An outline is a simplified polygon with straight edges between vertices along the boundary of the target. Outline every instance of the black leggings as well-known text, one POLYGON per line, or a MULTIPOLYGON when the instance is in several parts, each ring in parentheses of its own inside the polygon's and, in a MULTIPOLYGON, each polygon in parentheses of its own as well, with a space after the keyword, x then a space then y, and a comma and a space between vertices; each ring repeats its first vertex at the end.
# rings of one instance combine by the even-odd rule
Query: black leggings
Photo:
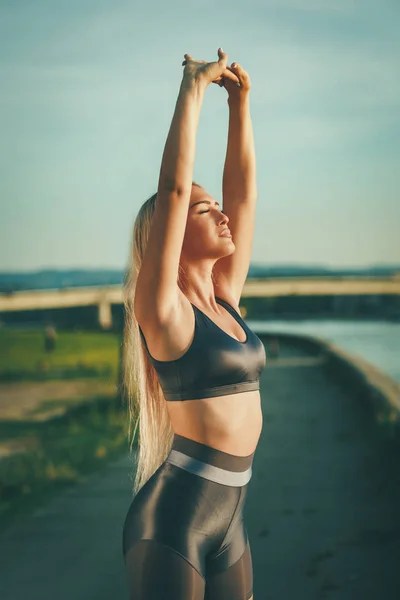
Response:
POLYGON ((244 457, 229 454, 179 435, 175 434, 170 454, 135 496, 128 510, 123 529, 123 549, 131 600, 248 600, 252 597, 253 576, 250 546, 243 518, 243 512, 254 454, 244 457))

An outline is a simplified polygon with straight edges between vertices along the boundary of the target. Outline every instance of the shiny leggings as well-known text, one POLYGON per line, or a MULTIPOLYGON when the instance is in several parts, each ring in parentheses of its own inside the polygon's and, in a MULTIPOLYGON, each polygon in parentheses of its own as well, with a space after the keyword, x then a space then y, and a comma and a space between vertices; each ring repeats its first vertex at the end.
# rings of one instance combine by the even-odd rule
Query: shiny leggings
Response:
POLYGON ((175 434, 170 454, 133 499, 128 511, 123 528, 123 551, 128 580, 130 600, 248 600, 252 597, 253 577, 251 553, 247 532, 243 518, 243 512, 254 454, 244 457, 229 454, 182 436, 175 434))

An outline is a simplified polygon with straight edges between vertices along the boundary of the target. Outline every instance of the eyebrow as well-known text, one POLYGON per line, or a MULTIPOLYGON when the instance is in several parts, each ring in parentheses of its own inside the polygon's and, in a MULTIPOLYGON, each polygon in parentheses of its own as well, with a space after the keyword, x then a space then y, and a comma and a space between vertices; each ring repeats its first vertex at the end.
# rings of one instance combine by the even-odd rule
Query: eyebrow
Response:
MULTIPOLYGON (((203 203, 211 204, 211 201, 207 200, 200 200, 202 201, 198 201, 190 206, 189 210, 198 204, 203 203)), ((216 205, 219 206, 219 202, 215 202, 216 205)))

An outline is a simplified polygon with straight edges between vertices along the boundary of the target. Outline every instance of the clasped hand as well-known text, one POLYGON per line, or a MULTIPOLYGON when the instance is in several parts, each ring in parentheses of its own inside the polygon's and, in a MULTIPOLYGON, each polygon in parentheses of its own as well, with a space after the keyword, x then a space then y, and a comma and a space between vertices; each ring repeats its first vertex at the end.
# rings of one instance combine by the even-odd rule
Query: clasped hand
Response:
POLYGON ((229 96, 243 93, 249 91, 251 87, 250 79, 247 73, 236 61, 231 66, 227 66, 228 56, 220 47, 218 50, 219 60, 214 62, 210 62, 198 60, 194 60, 190 54, 183 55, 185 59, 181 64, 185 67, 184 72, 184 76, 190 77, 203 82, 207 85, 210 83, 215 83, 227 90, 229 96))

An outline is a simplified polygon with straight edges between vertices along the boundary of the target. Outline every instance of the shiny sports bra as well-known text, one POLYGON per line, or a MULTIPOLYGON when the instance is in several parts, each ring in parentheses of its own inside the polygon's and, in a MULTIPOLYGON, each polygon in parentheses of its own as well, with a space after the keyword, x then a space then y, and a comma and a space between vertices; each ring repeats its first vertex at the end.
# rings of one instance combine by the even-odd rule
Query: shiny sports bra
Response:
POLYGON ((175 401, 197 399, 233 394, 249 391, 259 390, 259 379, 262 371, 266 364, 266 355, 264 345, 255 333, 248 327, 243 319, 233 307, 225 301, 216 297, 216 302, 224 306, 242 327, 246 333, 246 340, 242 343, 226 333, 198 308, 192 304, 195 316, 195 331, 192 343, 184 355, 175 360, 167 361, 160 361, 152 357, 148 349, 144 335, 139 325, 139 330, 148 355, 158 375, 160 384, 166 401, 175 401))

